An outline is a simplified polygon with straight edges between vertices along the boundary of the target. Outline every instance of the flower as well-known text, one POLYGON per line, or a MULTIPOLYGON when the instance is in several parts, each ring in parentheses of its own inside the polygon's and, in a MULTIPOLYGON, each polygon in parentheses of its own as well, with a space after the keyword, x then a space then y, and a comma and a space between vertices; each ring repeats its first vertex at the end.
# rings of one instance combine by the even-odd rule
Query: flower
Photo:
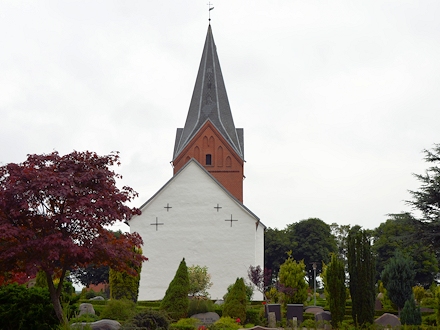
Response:
POLYGON ((262 304, 265 305, 266 305, 266 301, 263 301, 262 304))
POLYGON ((236 321, 236 323, 241 323, 241 322, 240 318, 237 318, 236 321))

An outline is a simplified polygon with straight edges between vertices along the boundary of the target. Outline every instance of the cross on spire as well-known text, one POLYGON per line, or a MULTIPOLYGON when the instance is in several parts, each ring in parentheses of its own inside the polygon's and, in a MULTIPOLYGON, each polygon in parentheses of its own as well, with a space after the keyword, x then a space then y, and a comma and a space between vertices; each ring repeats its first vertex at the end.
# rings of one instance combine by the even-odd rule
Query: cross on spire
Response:
POLYGON ((232 228, 232 222, 235 221, 239 221, 234 219, 233 218, 231 213, 231 219, 227 219, 224 221, 230 221, 230 225, 232 228))
POLYGON ((164 225, 164 223, 158 223, 158 217, 156 217, 156 222, 154 223, 149 224, 151 225, 155 225, 156 227, 156 231, 158 231, 158 226, 160 225, 164 225))
POLYGON ((209 10, 208 8, 209 19, 209 23, 211 20, 210 15, 210 11, 214 9, 215 8, 210 6, 213 5, 212 3, 208 2, 208 5, 207 3, 209 10))

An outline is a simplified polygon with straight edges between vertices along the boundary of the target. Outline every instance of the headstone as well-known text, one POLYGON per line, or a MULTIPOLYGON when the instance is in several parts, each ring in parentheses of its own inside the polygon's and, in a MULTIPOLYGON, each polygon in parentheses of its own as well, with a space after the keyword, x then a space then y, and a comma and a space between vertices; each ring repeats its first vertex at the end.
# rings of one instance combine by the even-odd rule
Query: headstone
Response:
POLYGON ((97 330, 118 330, 121 328, 121 324, 118 322, 114 320, 107 319, 103 319, 90 323, 85 322, 75 323, 71 325, 71 329, 80 330, 88 329, 97 330))
POLYGON ((275 313, 275 317, 276 321, 281 321, 281 305, 279 304, 268 304, 267 303, 265 313, 266 311, 266 316, 268 319, 268 313, 272 312, 275 313))
POLYGON ((92 304, 88 303, 81 303, 79 307, 79 316, 86 314, 91 314, 95 315, 95 311, 92 304))
POLYGON ((384 314, 375 320, 374 323, 380 325, 384 327, 394 327, 401 326, 401 323, 399 319, 396 315, 388 313, 384 313, 384 314))
POLYGON ((216 300, 214 304, 219 305, 223 305, 224 304, 224 300, 220 299, 218 300, 216 300))
POLYGON ((329 311, 325 311, 320 313, 315 314, 315 320, 319 328, 323 328, 325 329, 330 328, 330 326, 329 324, 331 320, 331 314, 329 311))
POLYGON ((213 312, 209 312, 205 313, 201 313, 192 315, 191 318, 195 318, 199 320, 199 325, 210 325, 217 321, 220 318, 218 314, 213 312))
POLYGON ((305 307, 307 308, 303 311, 306 313, 311 313, 317 315, 315 314, 320 313, 324 312, 324 309, 322 307, 316 306, 311 306, 309 307, 305 307))
POLYGON ((276 326, 276 316, 275 312, 268 312, 268 327, 271 328, 275 328, 276 326))
POLYGON ((101 301, 105 300, 105 298, 101 296, 96 296, 94 297, 89 299, 89 300, 94 301, 101 301))
POLYGON ((304 307, 303 304, 287 304, 287 314, 286 312, 287 322, 289 323, 293 321, 293 318, 296 318, 297 322, 297 324, 299 324, 303 322, 303 311, 304 307))
POLYGON ((378 298, 376 298, 375 303, 375 310, 382 310, 383 308, 383 306, 381 300, 378 298))

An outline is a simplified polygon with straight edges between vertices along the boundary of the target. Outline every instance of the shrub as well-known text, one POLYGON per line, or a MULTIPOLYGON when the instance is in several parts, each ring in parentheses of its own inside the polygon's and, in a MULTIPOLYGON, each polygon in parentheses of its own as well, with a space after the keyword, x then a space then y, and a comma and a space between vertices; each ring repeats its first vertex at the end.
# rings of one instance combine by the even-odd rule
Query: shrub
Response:
POLYGON ((215 309, 214 303, 212 301, 205 298, 193 298, 195 299, 190 299, 189 304, 188 310, 188 314, 186 315, 191 316, 200 313, 213 312, 215 309))
POLYGON ((257 309, 247 309, 246 312, 245 324, 248 323, 254 324, 255 325, 262 325, 261 317, 260 315, 265 313, 260 313, 261 308, 257 309))
POLYGON ((178 319, 186 317, 187 315, 189 303, 188 295, 189 291, 189 281, 188 272, 186 264, 184 257, 176 272, 175 276, 172 281, 171 281, 163 299, 160 306, 160 310, 165 310, 173 320, 178 320, 178 319))
POLYGON ((53 329, 59 325, 59 322, 54 311, 47 288, 35 287, 29 289, 22 285, 13 284, 5 286, 0 286, 0 311, 1 329, 7 330, 24 329, 33 329, 38 330, 53 329))
POLYGON ((103 319, 111 319, 120 321, 124 321, 130 319, 135 313, 136 307, 134 302, 126 299, 120 300, 110 300, 104 307, 99 316, 103 319))
POLYGON ((422 322, 420 308, 415 305, 414 297, 412 295, 405 303, 400 315, 401 323, 405 325, 421 325, 422 322))
POLYGON ((93 322, 99 320, 99 316, 92 314, 83 314, 83 315, 70 319, 69 322, 70 323, 88 322, 93 322))
POLYGON ((185 319, 181 319, 176 323, 172 323, 169 327, 170 330, 192 330, 196 329, 199 322, 196 318, 183 318, 185 319))
POLYGON ((144 330, 169 330, 169 320, 167 315, 162 311, 158 311, 150 309, 146 309, 134 315, 126 324, 122 326, 121 330, 128 329, 126 330, 131 330, 136 327, 141 328, 144 330))
POLYGON ((236 320, 230 317, 221 317, 220 319, 211 325, 209 326, 209 330, 238 330, 240 327, 236 320))
POLYGON ((140 269, 137 276, 131 276, 125 272, 121 272, 111 269, 110 269, 109 273, 110 291, 110 295, 111 299, 128 299, 134 302, 138 302, 137 301, 139 289, 140 273, 140 269))
POLYGON ((316 329, 316 322, 313 320, 309 319, 305 319, 301 324, 302 329, 303 328, 312 329, 316 329))
POLYGON ((237 278, 236 282, 227 296, 224 304, 223 311, 223 316, 227 316, 231 317, 235 319, 239 318, 241 322, 245 323, 246 315, 246 302, 247 304, 246 295, 246 291, 244 282, 243 278, 237 278))

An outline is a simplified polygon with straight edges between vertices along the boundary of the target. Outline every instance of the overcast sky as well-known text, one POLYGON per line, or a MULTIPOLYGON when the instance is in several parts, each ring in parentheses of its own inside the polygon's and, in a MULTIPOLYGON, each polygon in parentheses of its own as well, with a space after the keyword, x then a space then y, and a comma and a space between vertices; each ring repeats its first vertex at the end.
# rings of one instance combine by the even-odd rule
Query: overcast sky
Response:
MULTIPOLYGON (((213 33, 236 127, 243 127, 245 135, 245 159, 244 204, 256 214, 266 226, 281 229, 288 224, 312 217, 318 217, 326 222, 375 228, 387 219, 386 214, 412 210, 403 202, 411 198, 407 189, 418 189, 419 183, 411 173, 423 173, 427 167, 421 150, 440 142, 440 1, 356 1, 270 0, 262 1, 212 0, 214 9, 211 13, 213 33)), ((184 126, 208 26, 208 1, 181 0, 169 1, 0 1, 0 164, 25 161, 26 154, 91 150, 103 155, 120 150, 122 166, 115 170, 123 175, 122 184, 132 186, 141 196, 132 204, 139 207, 172 177, 171 162, 176 128, 184 126)))

